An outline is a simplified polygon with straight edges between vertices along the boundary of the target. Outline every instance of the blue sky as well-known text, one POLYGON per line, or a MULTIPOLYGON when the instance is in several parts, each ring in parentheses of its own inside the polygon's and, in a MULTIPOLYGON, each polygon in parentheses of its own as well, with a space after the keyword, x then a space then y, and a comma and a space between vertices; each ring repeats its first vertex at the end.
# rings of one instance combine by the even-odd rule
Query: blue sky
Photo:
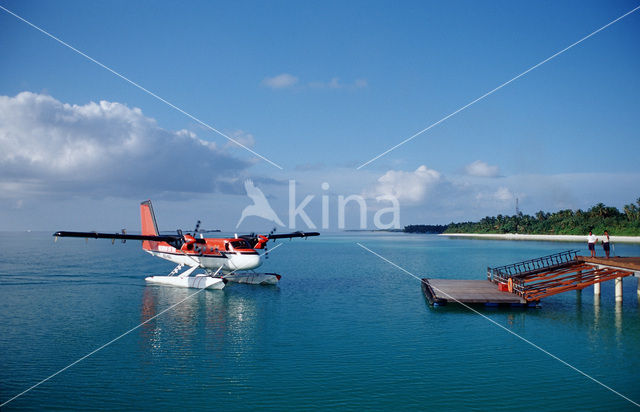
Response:
MULTIPOLYGON (((638 1, 562 2, 324 2, 320 3, 276 2, 57 2, 0 0, 0 4, 279 164, 283 171, 265 163, 128 83, 0 10, 0 88, 5 115, 0 117, 1 170, 0 225, 7 229, 68 229, 137 227, 137 201, 152 197, 168 228, 191 225, 197 217, 224 229, 233 230, 243 208, 250 203, 243 190, 243 181, 249 177, 265 192, 279 215, 287 216, 289 178, 296 180, 298 195, 316 195, 306 211, 316 221, 321 213, 320 195, 330 196, 333 223, 337 195, 359 194, 373 201, 376 195, 393 193, 401 204, 401 224, 442 223, 513 212, 516 196, 524 212, 588 207, 599 201, 619 207, 640 197, 638 116, 640 112, 640 57, 636 41, 640 38, 640 10, 634 13, 359 171, 357 166, 637 6, 638 1), (85 147, 87 155, 71 164, 63 146, 85 147), (135 147, 126 145, 126 135, 136 136, 135 147), (86 105, 109 102, 95 111, 86 105), (331 185, 326 192, 319 187, 324 181, 331 185)), ((253 217, 240 228, 269 225, 253 217)), ((347 220, 356 225, 357 219, 349 208, 347 220)))

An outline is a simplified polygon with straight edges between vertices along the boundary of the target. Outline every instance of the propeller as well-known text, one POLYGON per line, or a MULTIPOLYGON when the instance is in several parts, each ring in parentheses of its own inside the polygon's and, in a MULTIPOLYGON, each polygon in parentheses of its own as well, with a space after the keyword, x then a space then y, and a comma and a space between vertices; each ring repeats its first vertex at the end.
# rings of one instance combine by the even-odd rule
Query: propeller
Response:
MULTIPOLYGON (((264 245, 264 249, 265 251, 264 256, 266 261, 269 257, 268 252, 268 239, 267 241, 264 245)), ((267 236, 267 238, 272 235, 276 228, 274 227, 269 233, 267 236)))
MULTIPOLYGON (((268 241, 267 241, 264 246, 265 254, 264 252, 265 260, 268 259, 269 255, 268 254, 268 241)), ((276 232, 277 228, 278 227, 274 227, 269 233, 267 236, 267 238, 269 238, 276 232)))

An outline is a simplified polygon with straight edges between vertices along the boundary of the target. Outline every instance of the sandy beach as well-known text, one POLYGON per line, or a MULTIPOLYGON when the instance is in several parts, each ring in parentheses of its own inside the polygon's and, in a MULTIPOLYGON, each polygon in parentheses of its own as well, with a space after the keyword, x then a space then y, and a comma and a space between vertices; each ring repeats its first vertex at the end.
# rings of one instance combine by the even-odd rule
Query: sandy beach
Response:
MULTIPOLYGON (((438 236, 455 237, 482 238, 486 239, 507 240, 548 241, 581 242, 587 243, 587 235, 547 235, 525 234, 480 234, 458 233, 453 233, 449 234, 441 234, 438 236)), ((640 243, 640 236, 610 236, 610 242, 631 243, 640 243)), ((601 235, 597 236, 600 241, 601 235)))

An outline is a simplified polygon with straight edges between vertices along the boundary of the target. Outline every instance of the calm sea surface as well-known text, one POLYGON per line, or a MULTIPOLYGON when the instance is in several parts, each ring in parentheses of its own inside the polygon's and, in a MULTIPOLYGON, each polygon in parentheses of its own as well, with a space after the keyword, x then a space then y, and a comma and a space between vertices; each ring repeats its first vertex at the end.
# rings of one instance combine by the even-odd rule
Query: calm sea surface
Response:
MULTIPOLYGON (((379 234, 355 233, 283 242, 261 269, 284 275, 278 287, 229 284, 224 290, 203 291, 61 373, 2 408, 6 410, 186 409, 243 410, 256 408, 274 410, 422 410, 426 409, 537 410, 630 410, 633 404, 465 308, 452 306, 431 308, 423 297, 418 281, 357 246, 357 241, 419 276, 484 279, 486 268, 573 248, 586 249, 585 245, 572 243, 450 239, 429 235, 379 234)), ((174 265, 143 253, 138 242, 111 245, 109 241, 62 239, 55 244, 49 233, 0 233, 0 404, 198 290, 145 285, 144 276, 169 273, 174 265)), ((544 299, 540 309, 512 309, 480 308, 482 313, 636 402, 640 402, 640 313, 636 291, 638 278, 625 278, 623 304, 615 306, 612 282, 603 284, 600 304, 594 304, 592 288, 544 299)), ((617 244, 616 254, 640 256, 640 246, 617 244)))

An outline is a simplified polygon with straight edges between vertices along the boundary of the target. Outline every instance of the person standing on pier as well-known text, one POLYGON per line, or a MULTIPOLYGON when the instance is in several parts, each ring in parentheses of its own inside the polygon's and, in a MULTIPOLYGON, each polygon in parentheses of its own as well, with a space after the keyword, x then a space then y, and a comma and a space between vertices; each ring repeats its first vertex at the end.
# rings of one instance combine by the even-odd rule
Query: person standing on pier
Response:
POLYGON ((604 233, 602 240, 602 245, 607 259, 610 255, 610 240, 609 235, 607 230, 605 230, 604 233))
POLYGON ((597 242, 597 237, 591 233, 593 232, 591 231, 589 231, 588 240, 588 247, 592 258, 595 257, 596 257, 595 250, 595 245, 597 242))

